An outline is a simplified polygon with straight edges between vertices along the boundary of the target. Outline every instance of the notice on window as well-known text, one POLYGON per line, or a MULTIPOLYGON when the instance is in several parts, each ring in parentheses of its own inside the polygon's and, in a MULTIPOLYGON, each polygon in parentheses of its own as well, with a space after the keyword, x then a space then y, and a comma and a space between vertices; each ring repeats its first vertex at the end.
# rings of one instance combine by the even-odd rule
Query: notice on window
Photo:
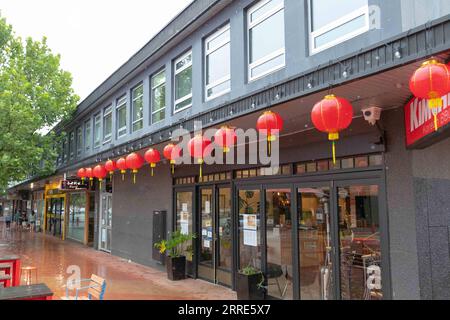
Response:
POLYGON ((205 212, 203 213, 207 214, 211 213, 211 205, 210 201, 205 201, 205 212))
POLYGON ((203 245, 204 248, 210 248, 210 244, 211 244, 209 240, 204 240, 203 245))
POLYGON ((252 215, 246 214, 244 214, 243 217, 243 228, 249 230, 257 230, 257 215, 251 214, 252 215))
POLYGON ((186 203, 182 203, 182 211, 183 211, 187 212, 188 210, 188 204, 186 203))
POLYGON ((180 225, 180 230, 181 234, 186 235, 190 234, 189 233, 189 223, 185 222, 181 222, 180 225))
POLYGON ((243 232, 243 239, 244 245, 249 246, 257 247, 258 246, 257 241, 257 231, 255 230, 248 230, 244 229, 243 232))

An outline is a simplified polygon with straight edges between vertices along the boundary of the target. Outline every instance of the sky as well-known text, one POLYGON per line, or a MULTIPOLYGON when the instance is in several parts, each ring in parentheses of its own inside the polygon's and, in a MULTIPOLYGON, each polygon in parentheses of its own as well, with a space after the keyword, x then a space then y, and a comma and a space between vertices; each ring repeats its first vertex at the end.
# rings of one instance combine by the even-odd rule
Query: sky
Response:
POLYGON ((43 36, 47 36, 47 43, 53 53, 61 54, 61 67, 71 73, 73 77, 73 88, 83 101, 91 92, 141 48, 173 18, 189 4, 191 0, 67 0, 0 0, 0 13, 13 27, 15 34, 24 38, 29 36, 36 40, 41 40, 43 36))

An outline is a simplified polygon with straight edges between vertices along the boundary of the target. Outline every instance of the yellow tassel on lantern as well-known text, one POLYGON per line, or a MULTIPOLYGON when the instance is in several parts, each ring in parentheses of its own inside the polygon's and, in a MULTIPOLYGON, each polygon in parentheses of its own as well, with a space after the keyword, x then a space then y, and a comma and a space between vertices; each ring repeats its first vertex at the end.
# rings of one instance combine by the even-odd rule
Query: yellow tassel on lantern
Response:
POLYGON ((230 148, 228 146, 224 146, 223 149, 223 153, 229 153, 230 152, 230 148))
POLYGON ((138 170, 132 170, 133 176, 133 184, 136 184, 136 175, 138 172, 138 170))
POLYGON ((102 183, 103 179, 99 179, 99 188, 101 191, 102 187, 102 183))
POLYGON ((89 179, 90 183, 90 187, 92 187, 93 183, 93 180, 95 179, 91 178, 89 179))
POLYGON ((271 143, 276 140, 276 136, 274 135, 268 134, 267 138, 268 148, 268 156, 271 156, 271 143))
POLYGON ((339 139, 339 133, 337 132, 335 133, 329 133, 329 135, 328 137, 331 142, 332 140, 332 149, 333 163, 335 166, 336 162, 336 146, 335 142, 339 139))
POLYGON ((121 170, 122 177, 122 181, 124 181, 124 177, 125 177, 126 170, 121 170))
POLYGON ((176 162, 175 160, 172 160, 170 161, 171 167, 172 176, 174 173, 174 166, 176 162))
POLYGON ((198 159, 198 163, 200 167, 199 171, 199 175, 201 179, 202 177, 202 166, 204 162, 204 160, 202 159, 198 159))
POLYGON ((154 174, 154 168, 156 167, 156 163, 152 163, 150 164, 151 170, 151 175, 153 178, 154 174))
POLYGON ((439 98, 433 98, 428 100, 429 109, 431 110, 433 114, 434 120, 435 131, 438 131, 439 127, 438 118, 438 108, 442 108, 443 104, 442 98, 438 97, 439 98))

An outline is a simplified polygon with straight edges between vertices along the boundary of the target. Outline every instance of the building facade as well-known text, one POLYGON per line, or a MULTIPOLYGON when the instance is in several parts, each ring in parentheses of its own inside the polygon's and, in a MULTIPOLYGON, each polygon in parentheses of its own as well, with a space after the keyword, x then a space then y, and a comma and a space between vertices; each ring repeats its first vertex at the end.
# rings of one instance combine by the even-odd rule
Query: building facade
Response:
POLYGON ((445 96, 440 118, 444 125, 437 132, 429 131, 430 114, 419 111, 424 102, 413 98, 408 86, 409 78, 422 62, 432 57, 447 63, 450 51, 450 2, 443 0, 351 0, 331 8, 327 0, 221 0, 197 0, 192 3, 83 101, 71 122, 58 125, 55 131, 67 133, 54 177, 35 177, 12 188, 10 194, 28 190, 44 203, 43 230, 52 231, 49 225, 60 226, 61 238, 69 235, 100 250, 149 266, 163 268, 161 257, 153 249, 153 242, 176 229, 197 233, 197 239, 186 249, 189 275, 236 289, 236 272, 249 265, 261 270, 265 275, 266 297, 283 299, 450 299, 450 197, 449 98, 445 96), (100 187, 98 182, 68 188, 67 183, 81 167, 88 167, 153 147, 161 151, 179 127, 194 132, 198 123, 205 129, 226 125, 245 129, 254 128, 259 114, 269 109, 280 114, 285 122, 279 141, 280 165, 275 168, 252 164, 204 165, 201 177, 197 165, 176 165, 173 175, 168 161, 159 162, 152 176, 150 170, 140 169, 136 184, 128 173, 123 179, 118 172, 100 187), (330 145, 325 135, 314 129, 310 117, 313 105, 330 92, 346 98, 353 104, 355 117, 349 129, 342 133, 338 144, 336 164, 331 159, 330 145), (368 124, 361 110, 381 108, 381 119, 374 125, 368 124))

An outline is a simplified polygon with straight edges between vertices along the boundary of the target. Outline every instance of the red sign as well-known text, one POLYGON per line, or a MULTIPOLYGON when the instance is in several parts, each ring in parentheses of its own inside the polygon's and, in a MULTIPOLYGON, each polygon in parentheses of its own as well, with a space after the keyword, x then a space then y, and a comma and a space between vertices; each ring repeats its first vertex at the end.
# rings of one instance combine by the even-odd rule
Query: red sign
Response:
MULTIPOLYGON (((413 98, 405 107, 405 116, 406 142, 407 146, 410 146, 435 132, 434 121, 432 110, 429 108, 427 99, 413 98)), ((443 127, 450 123, 450 93, 442 97, 443 101, 443 107, 438 109, 438 115, 439 127, 443 127)))

